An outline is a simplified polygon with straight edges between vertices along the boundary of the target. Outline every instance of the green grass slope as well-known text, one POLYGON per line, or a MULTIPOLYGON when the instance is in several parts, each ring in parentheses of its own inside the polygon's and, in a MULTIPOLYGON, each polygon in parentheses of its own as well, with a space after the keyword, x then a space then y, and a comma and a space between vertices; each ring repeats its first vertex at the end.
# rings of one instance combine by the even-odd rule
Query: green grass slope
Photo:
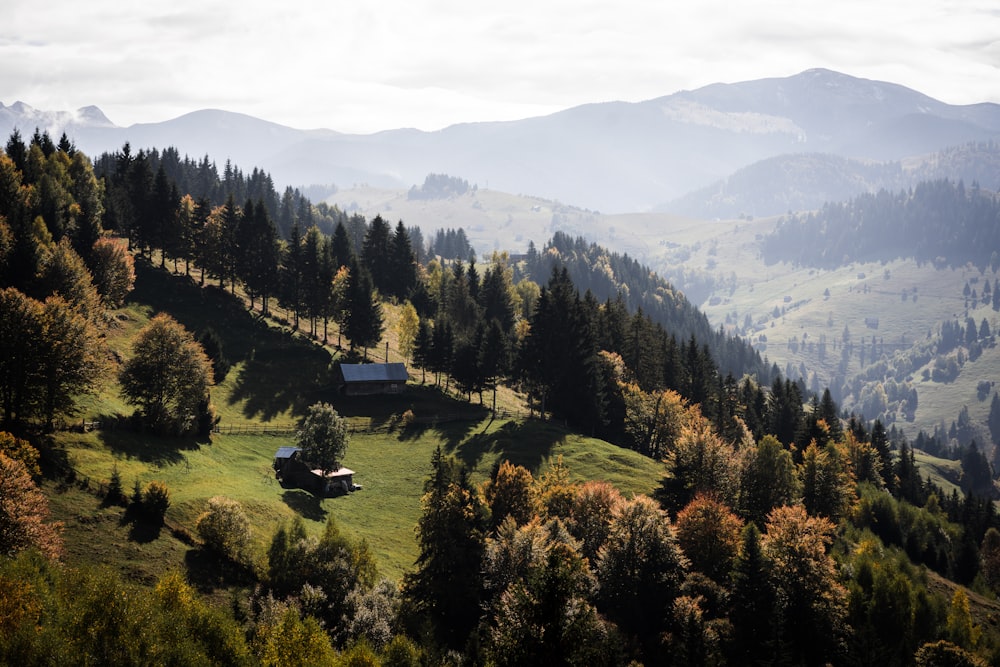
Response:
POLYGON ((329 516, 334 516, 345 532, 368 540, 383 574, 396 578, 412 566, 418 553, 414 529, 420 514, 420 500, 435 448, 455 456, 472 468, 474 480, 481 481, 505 458, 539 473, 553 457, 562 456, 575 480, 606 479, 627 494, 653 493, 663 472, 659 463, 602 441, 569 432, 555 424, 533 420, 491 419, 484 408, 451 398, 435 388, 413 385, 398 396, 340 397, 330 382, 331 351, 250 314, 216 288, 201 288, 186 278, 143 266, 131 302, 119 312, 107 341, 116 360, 127 358, 133 336, 155 312, 166 311, 196 334, 211 326, 223 340, 223 349, 232 366, 211 393, 223 432, 208 439, 163 437, 131 431, 115 417, 132 412, 119 400, 117 384, 112 378, 82 405, 81 420, 103 420, 105 428, 88 432, 64 431, 56 435, 57 452, 93 490, 107 483, 116 467, 128 493, 135 482, 163 481, 172 493, 166 528, 153 537, 132 535, 133 529, 123 523, 120 508, 103 507, 93 493, 88 494, 73 486, 49 487, 54 513, 67 524, 68 559, 72 562, 107 564, 141 580, 155 579, 156 573, 184 566, 191 546, 175 540, 196 534, 195 524, 211 496, 224 495, 242 503, 253 523, 256 543, 262 551, 278 524, 301 515, 311 532, 318 533, 329 516), (271 465, 277 447, 295 444, 288 430, 311 404, 320 400, 331 402, 349 421, 353 430, 343 464, 356 471, 355 480, 365 489, 345 496, 319 499, 302 490, 282 487, 275 479, 271 465), (245 431, 274 425, 287 427, 279 434, 249 434, 245 431), (417 421, 404 427, 399 417, 410 409, 417 421))

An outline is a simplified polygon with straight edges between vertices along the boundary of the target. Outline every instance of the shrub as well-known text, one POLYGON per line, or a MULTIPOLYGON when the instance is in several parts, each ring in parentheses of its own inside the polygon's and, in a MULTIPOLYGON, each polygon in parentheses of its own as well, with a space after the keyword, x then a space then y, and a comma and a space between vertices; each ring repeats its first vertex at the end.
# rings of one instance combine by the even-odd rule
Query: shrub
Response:
POLYGON ((248 563, 252 532, 250 522, 239 502, 222 496, 215 496, 208 501, 208 508, 197 520, 196 527, 198 534, 206 546, 214 550, 225 557, 240 563, 248 563))
POLYGON ((152 481, 146 487, 142 495, 141 506, 142 512, 152 519, 162 521, 170 504, 170 497, 169 490, 166 484, 158 481, 152 481))
POLYGON ((125 504, 127 500, 124 493, 122 483, 121 476, 116 464, 112 471, 105 498, 105 502, 110 505, 120 505, 125 504))

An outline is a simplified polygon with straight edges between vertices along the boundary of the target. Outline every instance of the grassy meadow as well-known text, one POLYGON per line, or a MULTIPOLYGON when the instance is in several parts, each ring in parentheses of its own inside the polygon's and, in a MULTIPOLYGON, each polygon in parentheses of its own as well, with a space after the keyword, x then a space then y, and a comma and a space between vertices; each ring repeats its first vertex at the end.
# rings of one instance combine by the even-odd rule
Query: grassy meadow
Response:
MULTIPOLYGON (((86 432, 62 431, 55 436, 56 453, 75 470, 76 484, 47 484, 54 515, 66 524, 67 561, 108 565, 139 581, 151 581, 170 569, 186 568, 208 578, 211 568, 198 567, 202 553, 191 538, 208 499, 219 494, 238 500, 252 519, 255 543, 262 554, 276 526, 299 515, 312 533, 318 534, 328 517, 334 517, 345 533, 369 542, 382 574, 398 580, 413 564, 418 553, 414 530, 421 511, 420 500, 433 453, 438 447, 467 464, 481 483, 504 458, 540 474, 553 457, 562 456, 575 480, 608 480, 628 495, 653 492, 663 471, 659 463, 605 442, 572 434, 554 423, 522 418, 492 418, 484 407, 455 398, 434 387, 413 383, 398 396, 340 397, 330 381, 331 364, 340 353, 249 312, 216 287, 199 287, 193 279, 141 265, 136 289, 126 307, 115 313, 107 341, 114 361, 128 358, 132 338, 156 312, 168 312, 197 336, 209 326, 220 336, 230 368, 213 389, 212 401, 220 417, 220 433, 208 438, 174 438, 134 432, 118 420, 133 411, 119 399, 117 383, 111 379, 83 402, 78 421, 102 420, 106 427, 86 432), (356 471, 355 480, 364 490, 344 496, 320 499, 302 490, 282 487, 275 479, 271 461, 278 447, 295 444, 291 429, 310 404, 327 400, 350 421, 352 432, 343 464, 356 471), (116 468, 127 494, 135 483, 164 482, 172 494, 164 528, 153 532, 128 522, 121 508, 105 506, 93 492, 108 481, 116 468), (275 434, 247 434, 245 430, 284 427, 275 434), (416 421, 404 427, 400 415, 412 410, 416 421)), ((499 402, 516 408, 516 397, 506 392, 499 402)))

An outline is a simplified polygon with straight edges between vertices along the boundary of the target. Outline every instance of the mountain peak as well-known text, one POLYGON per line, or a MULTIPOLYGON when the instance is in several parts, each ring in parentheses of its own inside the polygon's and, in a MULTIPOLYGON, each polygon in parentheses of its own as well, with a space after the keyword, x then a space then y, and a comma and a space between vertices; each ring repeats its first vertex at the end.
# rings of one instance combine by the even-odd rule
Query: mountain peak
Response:
POLYGON ((77 111, 77 122, 91 126, 112 127, 116 126, 107 117, 99 107, 92 105, 80 107, 77 111))

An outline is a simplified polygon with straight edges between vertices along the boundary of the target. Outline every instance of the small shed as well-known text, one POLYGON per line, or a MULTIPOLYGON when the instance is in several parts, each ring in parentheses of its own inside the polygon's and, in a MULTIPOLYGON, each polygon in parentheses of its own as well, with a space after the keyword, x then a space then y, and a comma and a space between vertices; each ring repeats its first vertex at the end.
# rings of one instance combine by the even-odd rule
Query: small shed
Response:
POLYGON ((345 395, 393 394, 402 392, 408 379, 408 372, 404 363, 387 363, 355 364, 341 363, 339 367, 341 389, 345 395))
POLYGON ((305 462, 300 459, 301 448, 285 446, 278 449, 275 455, 273 465, 277 478, 284 486, 301 488, 322 496, 346 493, 361 488, 353 483, 353 475, 355 471, 345 467, 325 474, 319 469, 313 469, 305 462))

